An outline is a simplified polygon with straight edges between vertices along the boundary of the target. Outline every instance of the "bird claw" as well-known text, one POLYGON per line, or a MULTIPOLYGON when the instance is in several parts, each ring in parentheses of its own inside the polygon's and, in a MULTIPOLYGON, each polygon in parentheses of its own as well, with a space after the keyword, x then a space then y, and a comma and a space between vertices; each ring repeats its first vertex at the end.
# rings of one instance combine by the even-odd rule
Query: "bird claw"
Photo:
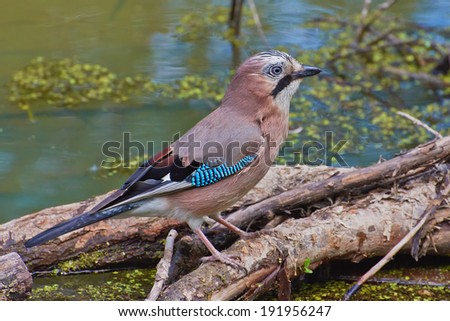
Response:
POLYGON ((247 269, 240 263, 235 260, 234 258, 238 258, 238 256, 230 256, 219 252, 218 254, 201 258, 202 263, 211 262, 215 262, 219 261, 232 267, 239 270, 242 270, 247 273, 247 269))

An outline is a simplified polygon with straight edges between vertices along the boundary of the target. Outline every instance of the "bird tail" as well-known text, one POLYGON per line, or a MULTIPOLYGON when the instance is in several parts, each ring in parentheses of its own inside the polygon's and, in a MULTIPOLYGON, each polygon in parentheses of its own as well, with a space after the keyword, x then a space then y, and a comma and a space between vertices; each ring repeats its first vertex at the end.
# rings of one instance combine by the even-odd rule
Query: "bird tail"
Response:
POLYGON ((30 248, 41 244, 62 235, 81 228, 94 223, 117 215, 141 206, 143 202, 137 202, 125 204, 114 207, 108 208, 94 213, 88 212, 56 225, 47 230, 40 233, 24 243, 25 247, 30 248))

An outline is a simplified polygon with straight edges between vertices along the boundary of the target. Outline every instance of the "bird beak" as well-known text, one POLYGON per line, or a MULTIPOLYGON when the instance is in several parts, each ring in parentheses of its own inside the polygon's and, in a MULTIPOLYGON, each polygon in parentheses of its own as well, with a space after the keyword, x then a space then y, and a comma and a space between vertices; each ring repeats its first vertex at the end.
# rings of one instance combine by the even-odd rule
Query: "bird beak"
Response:
POLYGON ((294 79, 298 79, 313 76, 321 72, 322 70, 314 66, 302 65, 303 69, 299 71, 297 71, 291 74, 293 78, 294 79))

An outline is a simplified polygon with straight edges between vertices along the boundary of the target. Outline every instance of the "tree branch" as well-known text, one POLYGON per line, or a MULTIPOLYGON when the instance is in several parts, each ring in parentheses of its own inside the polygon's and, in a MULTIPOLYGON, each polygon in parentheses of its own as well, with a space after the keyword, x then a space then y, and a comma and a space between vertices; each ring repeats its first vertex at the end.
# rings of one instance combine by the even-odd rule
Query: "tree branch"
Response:
POLYGON ((414 124, 423 128, 430 133, 434 135, 436 139, 440 139, 444 137, 438 132, 429 126, 418 119, 404 112, 398 111, 396 113, 401 116, 413 122, 414 124))
MULTIPOLYGON (((338 259, 348 259, 357 262, 365 258, 384 255, 408 233, 412 226, 419 220, 425 204, 436 197, 436 183, 441 179, 431 172, 406 182, 397 191, 395 195, 389 190, 380 191, 366 195, 346 204, 338 204, 315 211, 312 216, 301 219, 289 219, 273 229, 259 232, 254 239, 238 241, 226 253, 238 258, 248 271, 248 275, 218 262, 204 264, 167 287, 161 295, 161 300, 204 300, 215 299, 226 300, 235 299, 255 283, 245 282, 250 279, 264 280, 285 260, 287 272, 290 279, 302 273, 301 268, 306 259, 311 259, 311 266, 318 266, 322 263, 338 259)), ((450 226, 445 221, 450 218, 450 208, 437 209, 436 216, 444 221, 440 228, 433 231, 435 246, 427 249, 430 254, 437 251, 442 255, 450 252, 450 242, 446 238, 450 237, 450 226)), ((403 250, 408 252, 411 247, 410 242, 403 250)))
POLYGON ((146 299, 148 301, 156 301, 158 298, 169 276, 169 271, 172 258, 175 240, 178 234, 176 230, 172 229, 167 236, 166 241, 163 257, 157 266, 157 272, 155 278, 155 282, 149 294, 146 299))
MULTIPOLYGON (((443 178, 446 182, 446 185, 441 193, 440 193, 433 199, 425 210, 420 220, 388 253, 375 265, 358 280, 356 284, 351 287, 346 293, 343 298, 344 302, 348 300, 361 289, 360 288, 366 281, 372 277, 394 257, 419 231, 430 218, 434 214, 444 201, 447 197, 450 191, 450 184, 449 180, 447 176, 443 178)), ((412 246, 412 251, 414 250, 414 246, 412 246)))
POLYGON ((450 136, 421 145, 410 151, 404 154, 387 161, 364 168, 356 169, 346 173, 336 175, 325 180, 302 185, 239 210, 231 214, 227 219, 231 223, 241 227, 271 211, 280 212, 294 206, 298 207, 313 203, 326 198, 335 196, 345 191, 353 190, 361 188, 389 178, 398 179, 410 175, 417 174, 417 170, 421 167, 423 171, 428 166, 437 163, 450 157, 450 136))

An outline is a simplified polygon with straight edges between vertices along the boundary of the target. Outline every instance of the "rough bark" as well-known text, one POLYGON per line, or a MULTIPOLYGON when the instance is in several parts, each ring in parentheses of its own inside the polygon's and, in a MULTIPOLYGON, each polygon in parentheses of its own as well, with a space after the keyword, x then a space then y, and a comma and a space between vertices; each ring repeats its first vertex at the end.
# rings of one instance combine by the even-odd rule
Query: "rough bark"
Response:
POLYGON ((23 245, 26 240, 40 232, 72 217, 79 215, 91 207, 106 195, 81 202, 49 208, 43 210, 6 223, 0 226, 0 255, 15 251, 19 253, 31 271, 51 268, 60 262, 78 257, 84 253, 96 253, 92 255, 93 261, 88 263, 84 268, 99 268, 113 264, 130 264, 145 261, 149 263, 156 263, 159 258, 159 253, 163 250, 163 246, 158 240, 165 238, 168 231, 172 228, 180 227, 180 222, 171 219, 159 218, 128 218, 104 221, 70 233, 39 246, 27 250, 23 245))
MULTIPOLYGON (((196 267, 197 258, 206 254, 199 241, 186 234, 176 245, 172 265, 178 267, 177 258, 187 258, 188 263, 179 270, 173 269, 169 283, 174 282, 163 294, 163 299, 224 299, 234 297, 246 289, 250 282, 258 282, 275 271, 280 260, 285 260, 289 276, 295 275, 305 258, 310 258, 316 266, 325 260, 349 258, 356 260, 364 257, 383 254, 408 230, 417 219, 418 212, 433 198, 436 179, 434 164, 448 160, 450 156, 450 136, 423 145, 393 159, 363 169, 339 169, 323 167, 312 168, 305 166, 272 168, 266 177, 238 204, 241 208, 229 216, 233 223, 246 227, 256 221, 270 229, 251 240, 237 242, 232 248, 232 254, 239 255, 250 273, 244 277, 237 272, 217 263, 207 264, 177 281, 179 277, 196 267), (311 214, 315 215, 305 219, 293 219, 311 214), (392 191, 386 188, 395 187, 392 191)), ((52 268, 63 260, 83 257, 83 268, 94 269, 113 264, 118 265, 155 264, 163 250, 162 241, 173 227, 183 234, 185 226, 174 220, 153 218, 132 218, 104 221, 73 232, 37 247, 25 250, 23 242, 41 231, 88 210, 104 195, 87 201, 46 209, 10 222, 0 226, 0 255, 12 252, 18 252, 31 270, 52 268)), ((428 238, 428 244, 435 244, 441 253, 449 255, 448 212, 444 212, 439 231, 434 231, 433 243, 428 238)), ((227 247, 235 240, 234 236, 224 233, 216 228, 212 228, 210 238, 219 249, 227 247)))
MULTIPOLYGON (((168 231, 173 228, 179 231, 189 231, 187 227, 176 220, 164 218, 130 218, 107 220, 98 223, 70 233, 31 249, 26 249, 23 244, 28 239, 40 232, 72 217, 79 215, 93 206, 97 202, 108 194, 80 202, 44 209, 35 213, 13 220, 0 226, 0 255, 12 252, 19 253, 31 271, 50 269, 60 262, 78 257, 84 253, 97 252, 91 256, 95 259, 86 268, 100 268, 113 264, 129 265, 144 264, 156 264, 164 248, 162 240, 166 238, 168 231)), ((337 172, 335 168, 321 167, 312 168, 305 166, 295 167, 274 167, 262 181, 244 198, 236 206, 253 203, 257 201, 293 187, 305 181, 309 181, 312 177, 316 180, 323 179, 337 172)))
MULTIPOLYGON (((163 292, 160 298, 164 300, 229 300, 237 297, 272 273, 282 262, 286 262, 287 272, 290 278, 301 273, 301 267, 307 258, 311 259, 311 265, 316 267, 324 262, 345 259, 357 262, 364 258, 384 255, 409 231, 419 219, 428 202, 436 196, 436 176, 429 175, 407 182, 402 188, 377 191, 348 203, 339 203, 316 211, 309 217, 302 219, 289 219, 271 230, 259 232, 257 237, 250 240, 240 240, 227 250, 227 254, 237 257, 247 269, 248 274, 217 262, 205 264, 172 284, 163 292)), ((440 222, 439 229, 435 229, 429 236, 425 251, 436 254, 446 255, 450 254, 450 208, 441 208, 437 213, 435 219, 440 222)), ((403 251, 409 251, 412 244, 408 244, 403 251)))
POLYGON ((450 159, 450 137, 445 137, 422 145, 406 153, 389 160, 364 168, 353 169, 352 171, 341 173, 338 172, 333 176, 327 179, 307 184, 302 184, 278 195, 264 200, 246 208, 241 209, 235 212, 228 217, 228 221, 236 225, 242 224, 244 221, 249 222, 270 211, 288 210, 294 206, 297 207, 309 204, 344 193, 357 193, 362 191, 366 192, 378 185, 384 185, 393 184, 396 180, 413 175, 426 170, 430 165, 450 159))
POLYGON ((26 298, 31 293, 32 283, 32 276, 29 272, 25 264, 17 253, 13 252, 2 256, 0 256, 0 300, 21 300, 26 298))

